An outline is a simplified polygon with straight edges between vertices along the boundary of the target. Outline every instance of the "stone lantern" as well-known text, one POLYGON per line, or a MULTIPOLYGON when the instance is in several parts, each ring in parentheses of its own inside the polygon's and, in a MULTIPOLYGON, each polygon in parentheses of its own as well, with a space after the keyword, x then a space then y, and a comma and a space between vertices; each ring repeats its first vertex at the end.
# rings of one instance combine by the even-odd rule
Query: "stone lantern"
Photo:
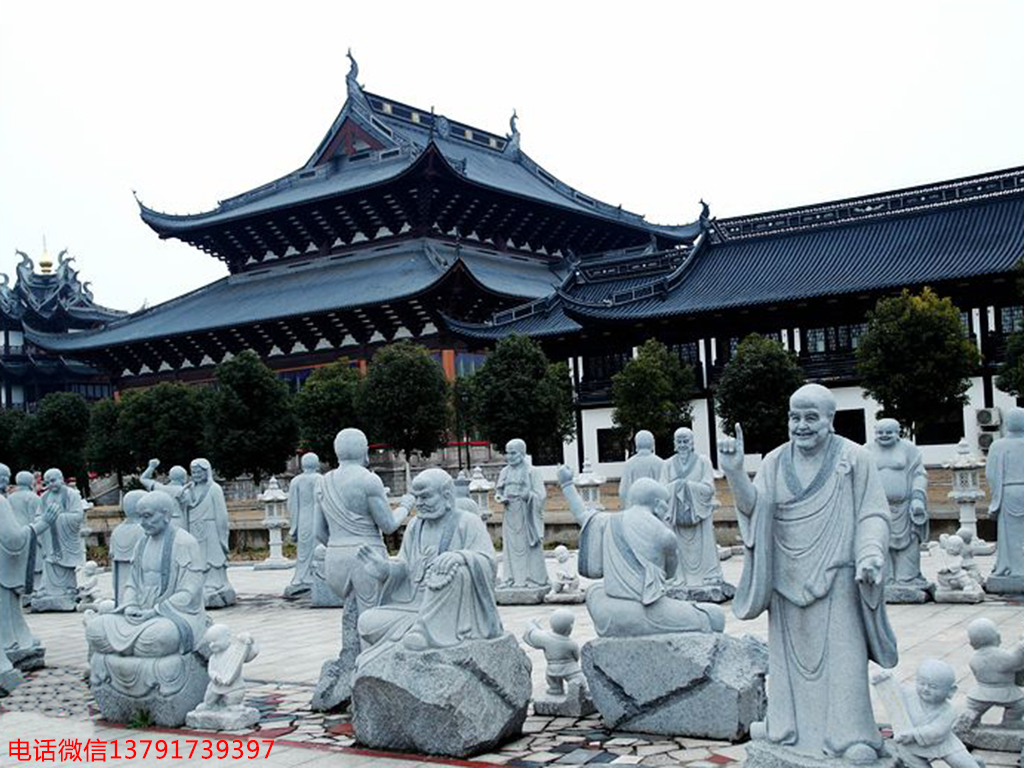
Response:
POLYGON ((481 512, 485 512, 489 510, 489 496, 490 492, 494 487, 494 483, 488 481, 484 475, 479 465, 473 468, 468 487, 470 496, 477 505, 481 512))
POLYGON ((288 527, 290 523, 283 513, 287 499, 287 495, 280 487, 275 476, 269 480, 267 489, 257 498, 264 503, 265 510, 264 527, 268 530, 270 553, 268 558, 253 567, 257 570, 267 570, 286 569, 294 566, 294 561, 283 557, 282 529, 288 527))
POLYGON ((977 522, 976 503, 985 497, 985 492, 980 488, 979 475, 985 463, 983 458, 972 455, 967 439, 963 437, 957 446, 957 454, 953 461, 944 465, 953 474, 952 489, 948 495, 949 499, 957 503, 959 507, 959 527, 968 529, 973 537, 971 549, 974 554, 991 554, 995 549, 995 543, 986 543, 977 536, 977 522))
POLYGON ((601 491, 601 485, 606 481, 605 477, 593 473, 592 465, 589 459, 584 459, 582 470, 575 482, 586 507, 600 510, 604 508, 600 501, 601 491))
POLYGON ((454 481, 455 498, 472 498, 469 490, 470 478, 465 469, 461 469, 454 481))

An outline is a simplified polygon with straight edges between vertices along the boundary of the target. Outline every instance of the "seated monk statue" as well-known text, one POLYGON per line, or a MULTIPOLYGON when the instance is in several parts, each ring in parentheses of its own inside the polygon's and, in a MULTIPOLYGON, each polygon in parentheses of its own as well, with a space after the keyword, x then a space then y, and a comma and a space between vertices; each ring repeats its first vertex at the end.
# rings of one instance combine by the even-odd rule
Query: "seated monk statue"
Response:
POLYGON ((587 589, 586 604, 598 636, 625 637, 693 631, 719 632, 724 630, 724 614, 716 605, 696 603, 670 597, 667 591, 677 572, 678 556, 676 537, 667 524, 669 492, 665 486, 651 478, 640 478, 631 485, 628 493, 629 507, 620 513, 601 512, 586 507, 573 482, 573 470, 563 465, 558 471, 558 478, 571 512, 580 526, 578 566, 582 576, 603 580, 587 589))
POLYGON ((101 614, 86 613, 86 635, 91 653, 133 657, 155 658, 190 653, 199 646, 208 624, 203 601, 204 563, 197 541, 188 531, 169 525, 176 506, 175 499, 160 491, 149 491, 137 503, 137 519, 146 535, 138 544, 124 590, 124 598, 114 611, 101 614))
POLYGON ((468 640, 498 638, 504 631, 495 605, 494 584, 496 573, 495 551, 485 525, 477 515, 457 508, 452 477, 442 469, 430 468, 418 474, 411 484, 417 513, 405 532, 398 556, 388 559, 375 547, 362 545, 357 554, 367 572, 382 584, 378 606, 365 611, 359 616, 358 628, 363 650, 356 662, 361 665, 400 644, 408 650, 423 650, 454 646, 468 640))

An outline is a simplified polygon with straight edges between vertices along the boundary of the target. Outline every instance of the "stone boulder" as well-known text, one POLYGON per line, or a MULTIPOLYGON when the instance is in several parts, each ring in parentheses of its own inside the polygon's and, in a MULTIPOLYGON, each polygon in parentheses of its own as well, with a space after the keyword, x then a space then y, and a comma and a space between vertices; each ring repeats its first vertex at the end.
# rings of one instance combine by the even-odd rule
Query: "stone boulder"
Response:
POLYGON ((187 714, 203 702, 209 681, 206 658, 195 652, 189 654, 155 658, 139 658, 97 653, 93 654, 90 663, 90 684, 93 696, 104 719, 114 723, 130 723, 139 716, 147 717, 151 724, 175 728, 185 725, 187 714))
POLYGON ((582 647, 582 666, 594 703, 609 729, 679 736, 740 741, 748 735, 751 723, 764 719, 766 708, 765 678, 768 670, 767 645, 750 636, 739 639, 718 633, 677 633, 628 638, 606 637, 590 641, 582 647))
POLYGON ((499 638, 488 640, 472 640, 450 648, 410 651, 400 646, 360 666, 354 679, 352 701, 354 731, 357 741, 369 747, 455 757, 465 757, 489 751, 521 734, 532 692, 531 663, 514 636, 507 632, 499 638))

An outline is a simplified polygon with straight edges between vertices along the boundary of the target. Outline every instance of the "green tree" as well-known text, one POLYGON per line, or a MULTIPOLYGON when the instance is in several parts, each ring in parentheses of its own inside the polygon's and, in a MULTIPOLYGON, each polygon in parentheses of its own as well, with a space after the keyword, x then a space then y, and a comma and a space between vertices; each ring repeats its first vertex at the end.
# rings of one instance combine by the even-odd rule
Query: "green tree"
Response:
POLYGON ((441 367, 425 348, 404 340, 380 349, 371 360, 366 377, 358 397, 358 412, 372 442, 385 443, 404 456, 407 466, 413 452, 427 455, 446 444, 446 433, 449 423, 449 386, 441 367))
POLYGON ((982 359, 973 341, 965 335, 959 309, 947 298, 941 298, 926 286, 920 295, 913 295, 906 289, 898 296, 880 299, 868 317, 868 323, 857 350, 857 368, 864 391, 879 403, 885 416, 897 419, 913 436, 919 428, 967 402, 971 376, 975 373, 982 359))
POLYGON ((291 396, 285 383, 249 349, 217 366, 215 373, 216 386, 209 395, 206 423, 206 438, 208 457, 217 472, 228 479, 248 473, 257 485, 265 475, 283 471, 287 461, 296 451, 298 440, 298 425, 291 396))
POLYGON ((360 427, 361 423, 356 410, 357 397, 363 378, 357 369, 350 367, 347 361, 342 360, 315 370, 306 380, 295 399, 296 412, 299 422, 302 448, 317 454, 321 462, 333 464, 337 461, 333 449, 334 438, 341 429, 348 427, 360 427))
POLYGON ((612 377, 613 421, 620 430, 628 444, 632 444, 636 432, 642 429, 650 430, 658 439, 669 439, 676 428, 690 423, 692 414, 690 402, 695 390, 695 380, 692 367, 683 365, 677 356, 658 340, 650 339, 639 348, 636 356, 627 363, 623 369, 612 377))
POLYGON ((25 444, 28 449, 28 460, 33 467, 41 471, 54 467, 59 468, 67 478, 74 477, 83 493, 88 489, 88 478, 86 470, 85 451, 89 428, 89 408, 84 399, 76 393, 66 392, 56 392, 47 395, 40 400, 35 414, 30 416, 25 426, 28 439, 25 444))
POLYGON ((525 336, 511 335, 501 340, 474 377, 474 410, 477 426, 490 442, 501 450, 511 438, 522 438, 532 452, 555 452, 576 433, 571 380, 565 363, 552 364, 537 343, 525 336))
POLYGON ((144 469, 150 459, 159 458, 164 471, 175 465, 188 466, 192 460, 206 453, 204 429, 207 414, 205 404, 210 391, 204 387, 168 382, 162 382, 152 387, 127 391, 123 396, 120 415, 117 423, 129 456, 129 472, 144 469))
POLYGON ((119 487, 122 482, 122 475, 134 469, 130 451, 125 432, 120 423, 123 408, 121 402, 111 399, 103 399, 90 405, 89 430, 86 446, 86 459, 91 470, 99 474, 116 474, 119 487))
POLYGON ((786 351, 780 343, 752 333, 740 342, 733 357, 725 366, 714 393, 718 414, 725 429, 731 433, 736 422, 742 425, 746 449, 752 453, 765 453, 788 439, 788 404, 790 395, 804 383, 805 377, 794 353, 786 351))
POLYGON ((1017 331, 1008 336, 1004 362, 999 367, 997 377, 995 381, 997 387, 1002 390, 1017 398, 1024 397, 1024 332, 1017 331))
POLYGON ((0 461, 8 465, 13 474, 23 469, 28 469, 33 466, 29 453, 28 446, 29 436, 27 432, 29 417, 25 410, 13 409, 0 409, 0 461))

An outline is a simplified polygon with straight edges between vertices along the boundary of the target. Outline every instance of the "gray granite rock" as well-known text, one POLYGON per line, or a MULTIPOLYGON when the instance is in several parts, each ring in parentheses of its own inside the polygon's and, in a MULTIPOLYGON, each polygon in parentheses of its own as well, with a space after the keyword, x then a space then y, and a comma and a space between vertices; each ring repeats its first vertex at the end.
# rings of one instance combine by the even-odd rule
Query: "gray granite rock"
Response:
POLYGON ((313 578, 312 586, 310 592, 310 606, 314 608, 340 608, 343 604, 343 600, 332 590, 321 576, 318 575, 313 578))
POLYGON ((501 605, 530 605, 542 603, 551 588, 549 584, 535 587, 499 587, 494 590, 496 604, 501 605))
POLYGON ((45 648, 42 644, 38 644, 30 648, 19 648, 8 650, 7 655, 11 663, 15 668, 24 673, 36 670, 41 669, 45 666, 45 648))
POLYGON ((90 683, 93 696, 104 719, 117 723, 127 723, 144 713, 154 725, 176 728, 185 725, 187 714, 203 701, 209 681, 205 659, 197 653, 159 659, 146 659, 123 657, 94 653, 90 663, 90 683), (154 681, 145 691, 135 690, 130 694, 112 684, 113 679, 150 680, 154 681), (156 665, 178 664, 182 666, 168 673, 166 669, 161 673, 156 671, 156 665), (173 681, 173 687, 166 687, 154 682, 164 676, 173 681), (117 671, 118 666, 134 669, 117 671))
MULTIPOLYGON (((340 711, 347 707, 352 697, 352 677, 360 650, 358 636, 358 612, 356 608, 356 595, 350 592, 342 618, 342 631, 343 645, 337 658, 325 661, 321 668, 321 674, 312 697, 311 708, 315 711, 340 711)), ((336 595, 333 591, 327 588, 331 595, 336 595)))
POLYGON ((709 584, 698 586, 678 586, 669 590, 669 596, 697 603, 709 603, 720 604, 732 599, 735 594, 735 586, 723 581, 716 584, 709 584))
POLYGON ((736 638, 716 633, 680 633, 630 638, 604 637, 590 641, 582 648, 582 664, 592 697, 607 726, 611 729, 713 739, 741 740, 748 734, 751 723, 764 719, 766 706, 765 681, 768 666, 767 645, 753 637, 736 638))
POLYGON ((972 727, 966 724, 962 720, 958 720, 953 729, 954 734, 969 747, 1000 752, 1020 752, 1024 746, 1024 727, 1019 726, 1015 728, 1004 726, 1000 724, 981 724, 972 727))
POLYGON ((543 602, 549 604, 583 604, 585 601, 585 593, 581 590, 566 592, 567 591, 558 592, 550 592, 543 597, 543 602))
POLYGON ((60 612, 76 612, 78 604, 77 595, 63 594, 47 594, 39 593, 32 596, 30 608, 33 613, 60 612))
POLYGON ((520 734, 532 692, 531 663, 513 635, 507 633, 493 640, 471 640, 450 648, 410 651, 400 646, 361 665, 356 674, 353 689, 353 724, 357 741, 369 747, 457 757, 464 757, 488 751, 520 734))
POLYGON ((904 764, 895 757, 889 756, 866 763, 856 763, 840 758, 830 757, 823 755, 809 755, 795 751, 788 747, 759 740, 752 740, 746 744, 747 758, 745 768, 856 768, 900 768, 904 764))
POLYGON ((933 598, 935 603, 966 604, 975 604, 984 602, 985 598, 985 593, 980 590, 952 590, 939 588, 935 592, 933 598))
POLYGON ((885 601, 889 604, 922 604, 931 601, 933 597, 934 586, 930 585, 931 588, 921 588, 913 585, 887 584, 885 587, 885 601))
POLYGON ((186 724, 188 728, 210 731, 235 731, 253 728, 260 721, 260 714, 257 709, 247 706, 238 706, 217 710, 193 710, 186 715, 186 724))
POLYGON ((586 687, 578 683, 569 683, 565 694, 561 696, 555 696, 545 693, 534 700, 534 714, 539 715, 565 717, 584 717, 597 711, 586 687))
POLYGON ((991 575, 987 577, 984 588, 987 593, 994 594, 1024 594, 1024 577, 1018 576, 1003 576, 991 575))

